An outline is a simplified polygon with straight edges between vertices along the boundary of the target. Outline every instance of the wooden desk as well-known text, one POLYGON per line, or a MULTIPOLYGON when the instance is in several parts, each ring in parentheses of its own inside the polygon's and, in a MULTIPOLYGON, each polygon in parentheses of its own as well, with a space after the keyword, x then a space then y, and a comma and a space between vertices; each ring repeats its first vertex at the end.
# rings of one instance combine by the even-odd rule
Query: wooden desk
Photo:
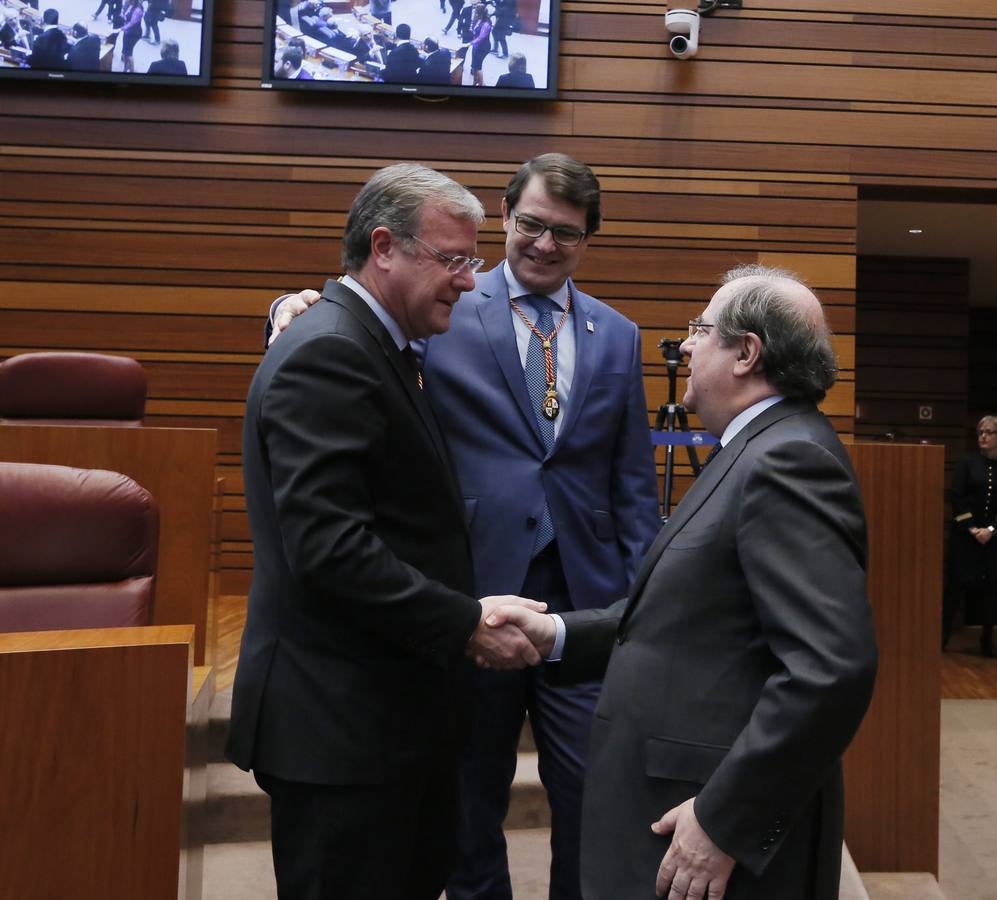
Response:
POLYGON ((193 624, 195 628, 195 664, 202 665, 206 658, 206 631, 211 550, 216 438, 215 429, 154 428, 115 426, 66 426, 19 424, 0 424, 0 460, 15 462, 52 464, 112 470, 129 476, 152 493, 160 507, 160 537, 153 624, 193 624))
POLYGON ((189 626, 153 627, 0 634, 0 795, 4 800, 0 822, 0 897, 21 900, 138 900, 200 900, 200 870, 192 873, 198 883, 180 880, 185 758, 192 683, 193 629, 189 626))
POLYGON ((868 591, 873 610, 880 657, 876 686, 869 711, 844 760, 846 791, 845 840, 860 871, 914 871, 938 873, 941 590, 944 509, 944 447, 937 445, 906 445, 890 443, 858 443, 848 447, 862 488, 869 528, 868 591))

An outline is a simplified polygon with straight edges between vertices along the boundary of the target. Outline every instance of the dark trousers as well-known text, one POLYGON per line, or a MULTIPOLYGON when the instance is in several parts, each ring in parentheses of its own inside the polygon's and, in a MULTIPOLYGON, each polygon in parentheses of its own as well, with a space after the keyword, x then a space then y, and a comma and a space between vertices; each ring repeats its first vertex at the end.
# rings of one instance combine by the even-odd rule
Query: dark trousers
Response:
POLYGON ((143 19, 146 32, 144 36, 148 38, 149 36, 154 34, 155 38, 155 43, 159 44, 161 39, 159 28, 159 10, 150 7, 144 15, 143 19))
POLYGON ((375 785, 317 785, 285 781, 262 772, 254 773, 259 786, 271 797, 271 830, 274 865, 279 900, 425 900, 437 900, 454 863, 457 808, 456 762, 448 750, 444 761, 436 760, 424 770, 410 771, 390 783, 375 785))
MULTIPOLYGON (((527 712, 538 751, 539 771, 551 808, 551 851, 550 900, 580 900, 579 863, 581 805, 587 746, 600 683, 553 687, 545 683, 542 667, 519 672, 475 671, 470 735, 460 765, 461 820, 458 834, 459 856, 457 868, 447 884, 447 900, 511 900, 512 894, 503 824, 509 805, 510 791, 517 760, 517 746, 527 712)), ((534 559, 520 594, 546 602, 551 612, 569 610, 566 585, 555 543, 534 559)))

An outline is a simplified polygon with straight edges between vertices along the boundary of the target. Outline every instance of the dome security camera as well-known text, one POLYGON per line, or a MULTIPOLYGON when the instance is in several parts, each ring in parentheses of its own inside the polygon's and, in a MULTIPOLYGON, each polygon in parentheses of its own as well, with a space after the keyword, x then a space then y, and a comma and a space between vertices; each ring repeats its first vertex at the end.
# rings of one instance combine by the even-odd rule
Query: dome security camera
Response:
POLYGON ((666 28, 673 36, 668 44, 672 53, 676 58, 685 59, 692 57, 697 53, 700 22, 699 11, 683 9, 666 11, 666 28))

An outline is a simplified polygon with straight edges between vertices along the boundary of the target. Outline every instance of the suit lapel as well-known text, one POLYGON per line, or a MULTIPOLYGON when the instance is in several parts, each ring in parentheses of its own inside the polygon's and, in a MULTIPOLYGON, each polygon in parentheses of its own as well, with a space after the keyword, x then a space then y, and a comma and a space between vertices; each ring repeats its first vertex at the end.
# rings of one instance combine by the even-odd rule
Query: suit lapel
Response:
POLYGON ((478 306, 478 313, 484 332, 500 370, 519 409, 541 448, 544 444, 536 417, 531 405, 510 310, 508 292, 501 265, 479 279, 478 289, 483 299, 478 306))
POLYGON ((597 323, 597 315, 592 311, 590 301, 578 292, 573 282, 569 281, 572 300, 571 322, 574 330, 575 344, 574 369, 564 421, 558 432, 555 444, 555 448, 563 442, 573 426, 579 419, 593 374, 597 345, 596 341, 601 340, 601 333, 596 329, 590 332, 587 327, 587 322, 597 323))
POLYGON ((712 494, 735 463, 751 439, 775 423, 808 407, 804 404, 792 401, 782 401, 765 410, 745 426, 702 472, 683 497, 667 524, 663 527, 645 555, 630 592, 628 604, 621 621, 621 627, 632 613, 641 598, 642 591, 649 576, 672 540, 712 494))
POLYGON ((454 472, 448 449, 437 422, 423 391, 419 389, 411 368, 402 355, 391 335, 362 298, 336 280, 329 279, 326 283, 322 298, 341 306, 357 318, 379 344, 388 362, 395 372, 405 392, 417 410, 433 445, 443 464, 457 498, 462 496, 454 472))

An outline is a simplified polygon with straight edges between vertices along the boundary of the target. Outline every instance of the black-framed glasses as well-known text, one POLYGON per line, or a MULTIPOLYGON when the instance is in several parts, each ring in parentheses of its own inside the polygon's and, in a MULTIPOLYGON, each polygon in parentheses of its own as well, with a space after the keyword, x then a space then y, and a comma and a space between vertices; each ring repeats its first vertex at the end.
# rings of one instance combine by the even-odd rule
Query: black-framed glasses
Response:
POLYGON ((408 232, 401 232, 407 237, 415 241, 434 254, 439 261, 444 264, 448 273, 457 275, 467 269, 474 275, 485 263, 485 259, 462 256, 454 256, 444 253, 413 234, 408 232))
POLYGON ((688 321, 689 335, 690 338, 705 338, 709 336, 709 329, 715 328, 715 323, 708 323, 704 322, 700 319, 694 319, 688 321))
POLYGON ((535 240, 540 238, 545 232, 549 231, 555 243, 562 246, 571 247, 578 246, 588 233, 570 226, 555 225, 550 226, 543 222, 530 216, 512 211, 516 232, 535 240))

